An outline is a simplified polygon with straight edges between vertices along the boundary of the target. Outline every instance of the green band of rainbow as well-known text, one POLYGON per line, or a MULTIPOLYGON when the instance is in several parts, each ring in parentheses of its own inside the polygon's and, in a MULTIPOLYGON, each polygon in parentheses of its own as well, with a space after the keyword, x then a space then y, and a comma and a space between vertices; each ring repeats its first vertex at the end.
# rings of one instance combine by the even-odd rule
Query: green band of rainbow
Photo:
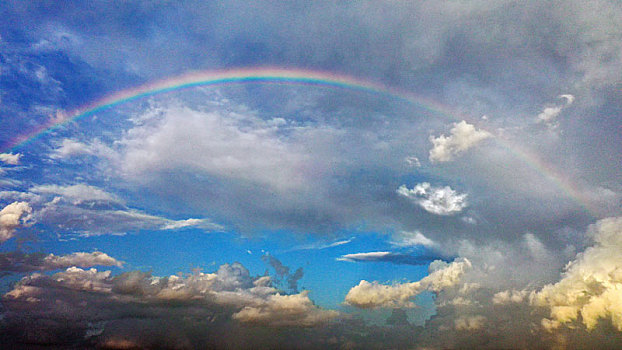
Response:
MULTIPOLYGON (((15 151, 38 137, 67 123, 114 107, 131 101, 158 94, 196 87, 234 84, 257 83, 273 83, 320 86, 344 89, 384 95, 410 103, 452 121, 468 120, 468 118, 446 106, 430 99, 380 84, 345 75, 319 71, 273 68, 250 68, 215 71, 204 71, 194 72, 120 91, 76 109, 67 113, 60 114, 46 123, 26 134, 20 135, 10 142, 5 151, 15 151)), ((543 176, 548 179, 592 216, 596 216, 590 209, 590 202, 583 197, 582 192, 570 179, 545 162, 539 156, 497 137, 497 142, 543 176)))

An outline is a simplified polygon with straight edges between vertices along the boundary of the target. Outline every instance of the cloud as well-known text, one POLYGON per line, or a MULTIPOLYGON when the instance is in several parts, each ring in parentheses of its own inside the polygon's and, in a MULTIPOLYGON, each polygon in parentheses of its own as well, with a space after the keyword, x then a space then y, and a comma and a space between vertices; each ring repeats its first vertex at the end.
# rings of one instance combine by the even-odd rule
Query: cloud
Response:
POLYGON ((441 135, 437 137, 430 136, 430 140, 434 146, 429 152, 429 159, 433 162, 446 162, 452 160, 456 156, 461 154, 485 140, 493 135, 484 130, 478 130, 472 125, 463 120, 458 123, 454 123, 449 136, 441 135))
POLYGON ((198 228, 209 231, 222 231, 224 227, 207 219, 190 219, 174 220, 149 214, 133 209, 119 209, 103 207, 98 208, 82 207, 65 204, 61 202, 50 202, 43 208, 35 213, 38 222, 56 226, 59 230, 69 233, 76 233, 86 236, 109 234, 122 234, 144 230, 172 230, 190 227, 198 228))
POLYGON ((189 218, 191 219, 179 220, 175 220, 165 219, 162 227, 161 225, 161 229, 166 230, 173 230, 182 228, 191 227, 200 228, 210 230, 223 230, 224 228, 220 225, 216 224, 212 222, 208 219, 203 219, 189 218))
POLYGON ((321 250, 335 247, 351 243, 355 238, 356 237, 351 237, 351 238, 343 240, 336 241, 329 243, 315 243, 307 245, 299 246, 292 249, 291 251, 306 250, 321 250))
POLYGON ((435 260, 443 258, 436 254, 430 254, 426 253, 420 254, 412 253, 414 254, 409 254, 381 251, 376 252, 356 253, 343 255, 335 260, 341 261, 356 262, 387 262, 396 264, 417 265, 425 265, 435 260))
POLYGON ((242 309, 233 315, 234 319, 245 323, 267 325, 276 327, 283 326, 294 326, 307 327, 325 323, 335 318, 339 315, 337 311, 331 310, 322 310, 316 307, 308 297, 308 291, 304 291, 300 293, 292 295, 279 295, 281 294, 270 295, 265 302, 257 306, 246 306, 242 309))
POLYGON ((414 305, 411 299, 422 292, 427 291, 439 292, 445 288, 453 286, 457 284, 464 273, 471 267, 471 263, 467 260, 455 261, 449 264, 438 260, 430 264, 430 274, 417 282, 388 285, 379 284, 378 282, 368 282, 363 280, 356 286, 350 289, 345 299, 346 303, 359 308, 371 308, 384 307, 388 308, 403 307, 413 307, 414 305))
POLYGON ((215 338, 221 343, 224 333, 241 332, 249 327, 265 328, 275 332, 281 327, 316 327, 341 316, 338 312, 317 307, 308 297, 308 292, 284 295, 273 288, 269 277, 251 277, 247 269, 238 263, 221 265, 215 273, 196 272, 187 276, 177 275, 158 277, 138 271, 130 271, 114 277, 110 271, 72 267, 52 275, 34 274, 24 277, 1 298, 6 311, 1 326, 3 330, 15 333, 12 342, 30 339, 31 343, 47 342, 51 344, 62 344, 64 333, 73 334, 71 342, 79 342, 82 338, 100 345, 114 339, 135 342, 143 346, 149 341, 136 336, 145 332, 162 335, 166 328, 178 331, 178 336, 172 335, 173 339, 200 330, 197 342, 215 338), (38 331, 33 333, 30 328, 19 328, 25 321, 38 325, 38 331), (20 312, 26 309, 32 309, 29 313, 20 312), (43 319, 48 320, 43 324, 38 323, 43 319), (56 329, 55 335, 47 334, 56 329))
POLYGON ((56 256, 53 254, 46 256, 43 260, 43 265, 48 269, 60 269, 72 266, 82 267, 101 266, 114 266, 121 267, 123 263, 102 252, 94 252, 90 253, 80 252, 77 252, 62 256, 56 256))
POLYGON ((116 152, 111 148, 100 141, 101 140, 96 139, 87 144, 71 138, 64 138, 56 149, 54 149, 50 156, 53 159, 68 159, 77 156, 90 155, 104 158, 113 159, 117 156, 116 152))
POLYGON ((219 112, 207 113, 183 107, 171 107, 163 111, 162 117, 129 130, 126 137, 122 142, 125 146, 121 162, 123 171, 130 176, 141 176, 146 173, 171 169, 189 168, 217 176, 252 182, 254 185, 267 186, 279 191, 287 191, 300 186, 304 183, 307 158, 299 145, 293 144, 278 135, 278 127, 253 116, 236 114, 225 115, 219 112), (189 142, 178 143, 181 138, 189 142))
POLYGON ((7 164, 14 165, 18 165, 20 162, 21 154, 19 153, 14 154, 10 153, 0 153, 0 161, 1 161, 7 164))
POLYGON ((557 328, 565 324, 580 320, 588 330, 594 329, 600 320, 609 320, 618 331, 622 331, 622 301, 621 297, 622 285, 622 259, 620 255, 622 248, 622 217, 602 219, 589 228, 588 234, 594 241, 594 245, 588 248, 573 261, 566 266, 562 279, 557 283, 546 285, 532 296, 532 302, 539 306, 546 306, 550 308, 550 319, 544 319, 542 324, 549 328, 557 328))
POLYGON ((401 231, 400 233, 394 236, 391 242, 392 246, 403 247, 413 247, 417 246, 432 247, 438 244, 418 231, 411 232, 409 231, 401 231))
POLYGON ((459 194, 448 186, 442 187, 435 187, 430 185, 430 183, 424 182, 417 185, 411 189, 409 189, 404 185, 400 186, 397 191, 398 194, 409 199, 418 204, 424 209, 429 212, 438 215, 451 215, 459 212, 467 206, 467 194, 459 194))
POLYGON ((28 202, 13 202, 0 210, 0 244, 13 237, 15 230, 20 226, 25 224, 31 217, 32 209, 28 202))
POLYGON ((407 165, 414 168, 418 168, 421 167, 421 163, 419 159, 417 157, 413 156, 409 156, 404 159, 404 160, 407 165))
POLYGON ((40 185, 32 187, 29 191, 33 193, 47 195, 56 195, 61 196, 70 201, 72 204, 77 205, 93 201, 108 202, 114 204, 122 204, 123 202, 118 197, 99 188, 84 184, 77 184, 75 185, 64 186, 54 185, 40 185))
POLYGON ((565 105, 559 106, 546 107, 537 117, 539 122, 543 123, 552 124, 564 108, 572 104, 575 98, 573 95, 567 94, 563 94, 558 97, 566 100, 565 105))
POLYGON ((302 268, 299 268, 292 273, 290 273, 290 268, 282 263, 282 262, 273 256, 268 254, 263 255, 261 259, 266 263, 270 265, 275 271, 276 275, 273 279, 273 283, 276 285, 281 285, 282 281, 287 283, 286 286, 289 291, 296 292, 298 291, 298 281, 303 277, 304 273, 302 268))
MULTIPOLYGON (((600 220, 589 227, 587 234, 593 240, 592 244, 567 265, 559 280, 548 284, 531 280, 517 288, 505 289, 499 270, 511 270, 517 264, 519 269, 543 267, 551 263, 549 250, 531 234, 525 234, 519 244, 526 259, 541 261, 531 266, 520 263, 517 256, 507 249, 499 253, 506 258, 499 260, 484 258, 472 263, 461 275, 459 280, 435 292, 436 313, 427 322, 418 340, 420 345, 436 348, 454 348, 458 347, 477 348, 617 348, 621 344, 619 336, 622 325, 620 321, 620 290, 622 283, 618 272, 622 266, 619 252, 622 245, 622 217, 613 217, 600 220)), ((368 298, 367 305, 407 305, 408 297, 422 288, 416 284, 400 284, 395 286, 364 284, 359 292, 368 298)), ((478 247, 478 254, 485 257, 490 254, 485 247, 478 247)), ((365 305, 365 299, 359 297, 358 301, 365 305)))
POLYGON ((21 272, 44 271, 63 269, 70 267, 80 267, 85 268, 95 266, 113 266, 122 267, 123 262, 117 260, 102 252, 94 252, 90 253, 82 252, 77 252, 66 255, 57 256, 53 254, 35 253, 26 254, 26 253, 15 251, 16 252, 0 253, 0 271, 13 272, 21 272))
POLYGON ((126 206, 125 201, 116 195, 97 187, 85 184, 63 186, 59 185, 39 185, 31 187, 29 192, 8 191, 0 192, 0 198, 19 198, 31 200, 30 212, 33 219, 39 224, 52 226, 66 233, 75 233, 83 235, 122 234, 144 230, 175 230, 185 228, 196 228, 208 231, 221 231, 225 228, 207 218, 194 218, 175 220, 146 213, 126 206))

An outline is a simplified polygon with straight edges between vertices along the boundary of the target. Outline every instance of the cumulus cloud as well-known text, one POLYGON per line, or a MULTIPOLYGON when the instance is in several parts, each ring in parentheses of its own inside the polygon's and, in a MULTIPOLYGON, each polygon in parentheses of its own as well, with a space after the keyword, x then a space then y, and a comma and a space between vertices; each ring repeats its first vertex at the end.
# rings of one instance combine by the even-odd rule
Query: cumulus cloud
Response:
POLYGON ((340 314, 336 311, 332 310, 323 310, 316 307, 308 297, 308 291, 304 291, 298 294, 286 295, 274 294, 258 305, 246 306, 231 316, 236 320, 247 323, 276 326, 293 326, 308 327, 323 323, 335 318, 340 314))
POLYGON ((157 277, 138 271, 132 271, 113 277, 110 271, 72 267, 52 275, 34 274, 23 278, 17 283, 2 298, 6 313, 1 326, 7 331, 15 333, 14 341, 47 342, 54 345, 63 341, 62 334, 73 333, 72 342, 84 339, 101 346, 113 339, 126 341, 145 346, 145 339, 135 339, 136 334, 163 334, 164 329, 172 327, 183 335, 202 328, 200 340, 215 339, 222 342, 222 332, 231 332, 245 325, 275 330, 275 327, 315 327, 326 323, 340 316, 339 312, 320 308, 308 298, 308 292, 284 295, 273 288, 269 276, 251 277, 247 269, 238 263, 222 265, 215 273, 196 272, 187 276, 180 275, 157 277), (18 327, 25 322, 30 322, 40 325, 38 334, 31 333, 29 329, 18 327), (46 332, 58 330, 54 337, 46 332), (119 327, 132 332, 118 332, 119 327), (46 324, 38 324, 41 319, 47 320, 46 324), (30 308, 31 313, 21 313, 30 308))
MULTIPOLYGON (((589 228, 587 234, 594 242, 566 266, 560 280, 540 287, 533 281, 519 288, 503 289, 496 270, 509 268, 490 259, 486 259, 470 266, 461 276, 460 281, 438 291, 435 300, 436 312, 427 323, 419 339, 420 344, 433 347, 452 348, 463 346, 470 348, 588 348, 618 348, 621 343, 619 335, 622 330, 620 300, 622 262, 619 252, 622 247, 622 218, 614 217, 600 220, 589 228)), ((388 299, 388 290, 394 294, 390 296, 399 300, 412 293, 412 287, 408 284, 399 285, 402 289, 392 289, 388 286, 374 286, 366 285, 368 298, 380 304, 388 299)), ((520 243, 522 252, 530 259, 538 260, 550 254, 532 234, 525 234, 520 243)), ((505 260, 505 264, 513 264, 517 261, 516 257, 505 260)), ((483 255, 489 254, 481 247, 478 252, 483 255)), ((551 264, 545 259, 543 264, 551 264)))
POLYGON ((467 206, 467 194, 459 194, 449 186, 439 187, 431 186, 430 183, 425 182, 416 185, 412 189, 408 189, 404 184, 397 189, 398 194, 411 200, 419 205, 428 212, 439 215, 451 215, 459 212, 467 206))
POLYGON ((81 268, 96 266, 113 266, 122 267, 122 262, 102 252, 94 252, 90 253, 82 252, 77 252, 66 255, 60 255, 37 253, 26 253, 15 251, 16 252, 0 253, 0 271, 15 272, 45 271, 52 270, 65 269, 69 267, 83 267, 81 268))
POLYGON ((469 124, 464 120, 458 123, 454 123, 449 136, 441 135, 437 137, 430 136, 430 140, 434 146, 429 152, 429 159, 433 162, 444 162, 451 161, 455 156, 459 155, 480 143, 484 140, 492 136, 492 134, 484 130, 477 130, 474 125, 469 124))
POLYGON ((556 328, 562 325, 579 320, 590 330, 594 328, 600 320, 609 320, 618 331, 622 331, 622 293, 622 259, 620 255, 622 248, 622 217, 602 219, 591 227, 587 234, 593 239, 595 244, 578 255, 577 259, 568 264, 562 278, 559 282, 547 285, 532 296, 532 302, 539 306, 546 306, 550 308, 550 319, 543 320, 543 325, 549 328, 556 328))
POLYGON ((455 261, 449 264, 438 260, 430 264, 430 274, 417 282, 388 285, 384 285, 377 282, 370 282, 363 280, 356 286, 350 289, 345 299, 347 304, 361 308, 371 308, 384 307, 388 308, 403 307, 413 307, 412 298, 424 291, 439 292, 445 288, 452 286, 458 283, 463 275, 471 266, 471 262, 465 259, 455 261))
POLYGON ((1 161, 7 164, 14 165, 18 165, 20 162, 21 154, 19 153, 14 154, 12 153, 0 153, 0 161, 1 161))
POLYGON ((32 209, 28 202, 13 202, 3 208, 0 212, 0 244, 13 237, 16 228, 26 223, 31 217, 32 209))

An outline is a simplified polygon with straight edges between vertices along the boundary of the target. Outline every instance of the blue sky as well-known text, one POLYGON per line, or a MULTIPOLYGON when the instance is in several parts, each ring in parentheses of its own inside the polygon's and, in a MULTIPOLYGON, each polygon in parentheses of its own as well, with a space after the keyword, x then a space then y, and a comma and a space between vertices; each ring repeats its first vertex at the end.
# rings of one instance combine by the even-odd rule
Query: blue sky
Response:
POLYGON ((0 5, 0 223, 0 341, 19 347, 47 344, 57 348, 360 348, 614 348, 622 344, 620 313, 622 218, 622 96, 622 6, 612 1, 472 1, 256 2, 55 2, 7 1, 0 5), (75 111, 101 102, 190 74, 214 75, 243 70, 256 74, 262 69, 313 80, 243 82, 197 86, 139 97, 75 118, 75 111))

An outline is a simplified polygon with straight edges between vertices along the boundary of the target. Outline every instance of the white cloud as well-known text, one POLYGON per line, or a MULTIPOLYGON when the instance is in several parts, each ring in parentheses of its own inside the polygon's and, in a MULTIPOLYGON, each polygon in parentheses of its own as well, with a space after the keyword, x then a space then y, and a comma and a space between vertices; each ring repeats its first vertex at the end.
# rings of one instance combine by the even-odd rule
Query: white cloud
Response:
POLYGON ((18 165, 20 162, 21 154, 19 153, 14 154, 10 153, 0 153, 0 161, 1 161, 7 164, 14 165, 18 165))
POLYGON ((99 188, 84 184, 78 184, 67 186, 51 185, 41 185, 35 186, 30 189, 30 192, 41 194, 47 194, 63 196, 65 198, 69 200, 75 205, 91 201, 101 201, 120 204, 123 203, 118 197, 99 188))
POLYGON ((74 139, 65 138, 60 144, 52 153, 50 157, 54 159, 67 159, 75 156, 92 155, 109 159, 116 159, 117 154, 114 150, 97 139, 94 140, 87 144, 74 139))
POLYGON ((274 294, 270 295, 258 305, 254 305, 246 306, 232 316, 233 318, 241 322, 274 326, 313 326, 324 323, 337 317, 339 313, 333 310, 324 310, 317 307, 313 303, 308 297, 308 291, 304 291, 298 294, 286 295, 274 294))
POLYGON ((482 141, 492 136, 492 134, 483 130, 478 130, 472 125, 463 120, 458 123, 454 123, 449 136, 441 135, 437 137, 430 136, 430 141, 432 142, 433 146, 429 153, 429 159, 433 162, 446 162, 451 160, 456 156, 479 144, 482 141))
POLYGON ((279 127, 255 117, 235 114, 225 115, 221 113, 206 113, 186 108, 177 108, 171 107, 163 112, 163 117, 130 130, 125 138, 121 143, 125 146, 121 162, 124 173, 130 176, 140 176, 148 172, 166 169, 189 168, 226 178, 248 181, 285 191, 303 185, 308 161, 306 154, 301 148, 278 135, 279 127))
POLYGON ((537 117, 539 122, 543 122, 545 123, 552 124, 564 108, 572 104, 575 98, 573 95, 568 94, 564 94, 557 97, 561 98, 566 100, 565 104, 560 106, 556 106, 546 107, 537 117))
POLYGON ((357 261, 376 261, 385 257, 392 253, 385 251, 379 251, 375 252, 358 253, 348 254, 344 255, 336 259, 339 261, 348 261, 352 262, 357 261))
POLYGON ((563 94, 558 97, 561 98, 566 99, 566 106, 570 105, 574 102, 575 98, 573 95, 569 94, 563 94))
POLYGON ((407 165, 411 167, 415 167, 416 168, 421 167, 421 163, 419 159, 417 157, 413 156, 407 156, 404 161, 407 165))
POLYGON ((460 261, 455 261, 449 264, 441 261, 436 261, 431 264, 429 268, 431 274, 416 282, 388 285, 379 284, 378 282, 368 282, 363 280, 356 286, 350 289, 345 299, 347 304, 361 308, 369 308, 384 307, 388 308, 405 307, 413 307, 414 305, 411 299, 418 294, 426 290, 435 292, 439 292, 446 288, 453 286, 460 282, 461 277, 467 270, 471 268, 471 263, 465 259, 460 261))
POLYGON ((0 192, 0 198, 28 199, 33 205, 31 212, 36 221, 45 224, 55 226, 62 231, 70 233, 77 233, 82 235, 123 234, 140 230, 173 230, 191 227, 212 231, 220 231, 224 230, 223 226, 217 224, 206 218, 193 218, 174 220, 164 217, 149 214, 126 206, 125 201, 114 194, 97 187, 83 184, 65 186, 53 185, 40 185, 31 187, 29 192, 10 191, 0 192))
POLYGON ((410 190, 404 185, 400 186, 397 191, 398 194, 407 198, 421 206, 422 208, 431 213, 439 215, 449 215, 457 213, 467 206, 467 194, 459 194, 448 186, 442 187, 435 187, 426 182, 418 184, 410 190))
POLYGON ((93 153, 89 146, 81 142, 71 139, 64 139, 59 147, 55 149, 53 155, 52 153, 52 158, 65 158, 76 155, 89 154, 93 153))
POLYGON ((428 238, 420 232, 418 231, 411 232, 407 231, 401 231, 399 235, 394 236, 394 240, 390 242, 392 245, 400 247, 407 247, 416 246, 423 245, 421 246, 431 247, 437 245, 434 241, 428 238))
POLYGON ((16 228, 26 223, 31 217, 32 209, 27 202, 13 202, 3 208, 0 212, 0 244, 13 237, 16 228))
POLYGON ((306 245, 301 246, 293 248, 291 251, 304 250, 319 250, 336 247, 350 243, 356 238, 353 237, 345 240, 341 240, 329 243, 323 243, 323 242, 306 245))
POLYGON ((215 229, 224 229, 219 225, 217 225, 207 219, 203 219, 189 218, 191 219, 179 220, 166 220, 161 229, 168 230, 172 230, 182 228, 190 227, 194 227, 214 230, 215 229))
POLYGON ((205 218, 199 219, 192 218, 179 220, 173 220, 163 217, 148 214, 138 210, 125 208, 121 209, 102 209, 69 205, 53 200, 35 214, 39 221, 58 226, 57 227, 62 230, 77 233, 87 236, 106 234, 123 234, 143 230, 171 230, 189 227, 195 227, 213 231, 221 231, 225 228, 205 218))
POLYGON ((79 267, 104 266, 114 266, 121 267, 123 263, 102 252, 94 252, 90 253, 80 252, 76 252, 68 255, 58 256, 51 254, 47 256, 43 259, 43 265, 44 269, 60 269, 74 266, 79 267))
POLYGON ((563 107, 556 106, 554 107, 547 107, 538 115, 538 119, 542 122, 549 122, 556 118, 561 112, 562 108, 563 107))
POLYGON ((530 297, 534 305, 550 307, 550 318, 543 320, 542 325, 550 329, 557 328, 564 324, 579 320, 590 330, 594 328, 600 319, 609 319, 613 326, 622 332, 622 254, 622 217, 602 219, 590 228, 588 233, 596 243, 577 256, 577 259, 568 264, 562 279, 557 283, 547 285, 530 297))
POLYGON ((12 251, 14 252, 0 253, 0 271, 19 272, 45 271, 61 269, 65 269, 71 267, 83 267, 81 268, 96 266, 113 266, 122 267, 123 262, 115 259, 104 253, 100 252, 84 253, 86 252, 76 252, 71 254, 58 256, 53 254, 46 255, 41 253, 25 253, 18 251, 12 251))
POLYGON ((442 257, 437 254, 415 254, 395 252, 379 251, 375 252, 371 252, 347 254, 335 259, 338 261, 359 262, 383 262, 396 264, 413 265, 426 265, 442 257))

